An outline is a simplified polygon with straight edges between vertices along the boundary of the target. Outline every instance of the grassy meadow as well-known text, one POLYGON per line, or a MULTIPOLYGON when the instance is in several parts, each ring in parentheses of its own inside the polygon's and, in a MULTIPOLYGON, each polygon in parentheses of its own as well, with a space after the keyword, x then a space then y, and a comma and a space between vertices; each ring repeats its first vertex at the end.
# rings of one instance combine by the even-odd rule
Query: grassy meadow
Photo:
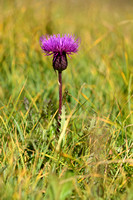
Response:
POLYGON ((1 0, 0 3, 0 200, 68 200, 72 199, 79 200, 133 200, 133 1, 129 1, 119 0, 115 1, 107 0, 43 0, 1 0), (61 122, 61 130, 59 134, 57 131, 58 101, 58 76, 54 71, 52 65, 52 58, 45 56, 40 47, 39 39, 41 35, 50 34, 58 34, 69 33, 80 38, 81 42, 79 52, 68 59, 68 67, 63 73, 63 104, 61 122))

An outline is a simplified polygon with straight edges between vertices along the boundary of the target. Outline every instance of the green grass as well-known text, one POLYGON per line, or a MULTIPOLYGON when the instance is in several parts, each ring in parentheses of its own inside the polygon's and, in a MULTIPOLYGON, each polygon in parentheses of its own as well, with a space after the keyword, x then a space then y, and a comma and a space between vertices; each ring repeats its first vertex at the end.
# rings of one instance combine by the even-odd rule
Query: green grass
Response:
POLYGON ((58 1, 29 1, 2 0, 0 8, 0 200, 32 199, 61 200, 77 199, 88 200, 102 199, 111 200, 129 200, 133 199, 133 115, 133 20, 133 3, 130 1, 116 1, 114 5, 111 1, 74 1, 70 0, 58 1), (55 33, 70 33, 74 34, 81 39, 80 49, 77 55, 73 55, 72 59, 68 58, 68 68, 63 73, 63 96, 62 129, 60 134, 56 132, 58 105, 58 84, 57 75, 52 68, 51 58, 43 55, 39 43, 39 37, 43 34, 52 34, 55 33))

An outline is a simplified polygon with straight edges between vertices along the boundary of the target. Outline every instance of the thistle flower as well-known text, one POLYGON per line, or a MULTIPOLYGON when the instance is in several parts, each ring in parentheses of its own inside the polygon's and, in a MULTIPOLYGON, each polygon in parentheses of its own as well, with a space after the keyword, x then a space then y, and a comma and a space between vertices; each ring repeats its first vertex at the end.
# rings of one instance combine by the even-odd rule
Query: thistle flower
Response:
POLYGON ((67 60, 67 56, 65 55, 71 55, 72 53, 76 53, 78 51, 79 43, 79 39, 74 39, 76 38, 72 36, 68 34, 69 35, 62 35, 62 38, 59 33, 58 35, 48 36, 42 36, 40 39, 40 43, 41 47, 45 54, 45 55, 50 56, 48 55, 53 55, 53 67, 54 69, 59 71, 60 72, 66 69, 68 64, 67 60))
POLYGON ((68 34, 69 35, 62 35, 62 38, 59 33, 58 35, 48 36, 42 36, 40 39, 40 45, 46 56, 53 55, 53 68, 58 71, 59 83, 59 115, 58 119, 59 119, 58 123, 60 127, 60 118, 62 106, 62 71, 66 69, 68 64, 67 59, 67 55, 70 55, 77 52, 78 51, 79 43, 79 39, 74 39, 76 38, 72 36, 68 34))

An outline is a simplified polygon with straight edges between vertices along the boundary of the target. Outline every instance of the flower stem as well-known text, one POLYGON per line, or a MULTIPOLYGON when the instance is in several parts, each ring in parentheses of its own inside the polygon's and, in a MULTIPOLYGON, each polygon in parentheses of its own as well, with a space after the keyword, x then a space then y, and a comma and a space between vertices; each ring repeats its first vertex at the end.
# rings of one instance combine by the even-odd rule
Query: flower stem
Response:
POLYGON ((58 115, 58 119, 57 124, 58 122, 57 128, 57 132, 60 133, 61 121, 62 106, 62 72, 59 72, 58 70, 58 74, 59 88, 59 108, 58 115))
POLYGON ((58 72, 58 76, 59 80, 58 78, 59 82, 59 117, 58 117, 60 121, 62 109, 62 72, 58 72))

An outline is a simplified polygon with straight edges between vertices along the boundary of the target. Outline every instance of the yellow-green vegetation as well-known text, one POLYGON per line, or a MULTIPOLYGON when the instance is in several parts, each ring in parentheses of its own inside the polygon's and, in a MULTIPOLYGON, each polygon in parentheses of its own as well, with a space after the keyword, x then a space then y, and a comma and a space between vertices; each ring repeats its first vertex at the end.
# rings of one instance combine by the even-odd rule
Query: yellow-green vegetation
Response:
POLYGON ((133 128, 133 1, 88 0, 1 0, 0 3, 0 200, 7 200, 27 199, 36 200, 68 200, 72 199, 93 200, 97 199, 116 200, 129 200, 133 199, 133 134, 132 136, 133 128), (62 124, 60 135, 57 131, 58 93, 58 78, 52 67, 52 58, 44 56, 40 47, 39 40, 40 36, 47 34, 57 34, 68 33, 73 34, 81 39, 81 43, 79 52, 68 59, 68 68, 63 73, 63 104, 61 126, 62 124))

